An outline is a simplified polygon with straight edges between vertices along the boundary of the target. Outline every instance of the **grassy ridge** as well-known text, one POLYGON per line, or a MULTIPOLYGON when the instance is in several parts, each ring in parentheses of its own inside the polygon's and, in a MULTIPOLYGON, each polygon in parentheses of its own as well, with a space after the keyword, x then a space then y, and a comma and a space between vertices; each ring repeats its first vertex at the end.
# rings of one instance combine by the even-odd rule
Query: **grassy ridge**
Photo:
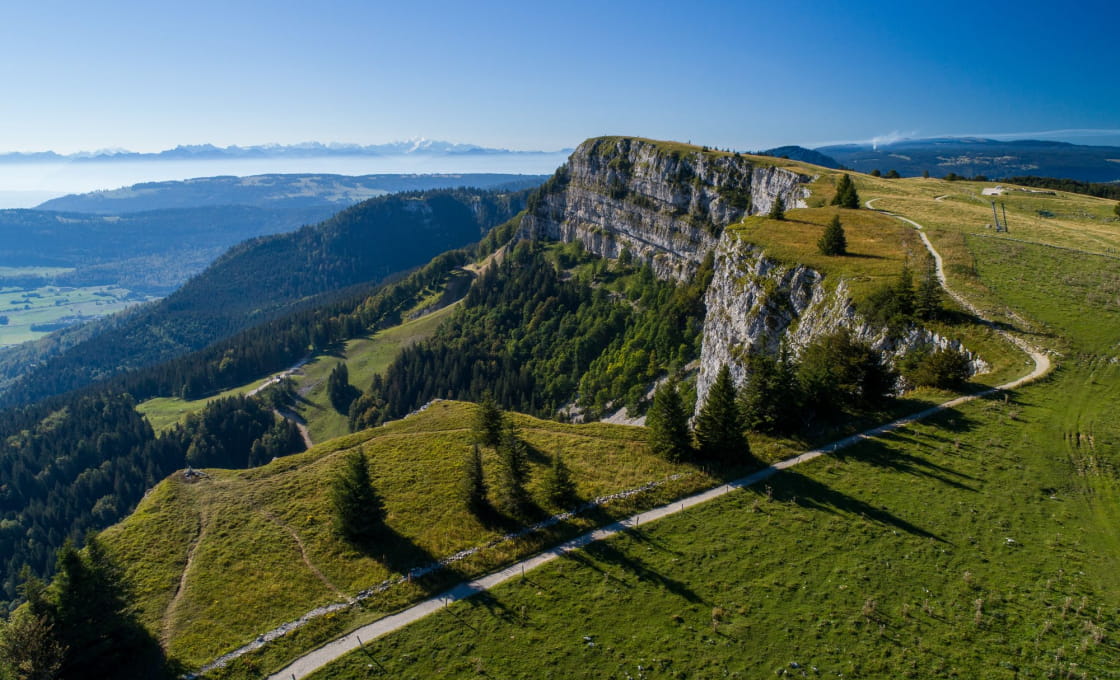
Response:
MULTIPOLYGON (((161 633, 170 652, 192 666, 200 665, 319 605, 337 601, 411 568, 489 541, 510 530, 508 526, 482 524, 453 501, 462 461, 468 446, 473 405, 439 401, 423 413, 389 425, 342 438, 250 471, 209 470, 207 477, 189 482, 178 475, 164 481, 143 501, 134 515, 104 533, 105 544, 121 559, 135 588, 144 625, 161 633), (338 453, 357 447, 367 454, 376 488, 385 499, 392 534, 380 553, 360 554, 339 541, 333 534, 327 489, 342 460, 338 453)), ((648 453, 642 429, 605 425, 567 425, 513 415, 524 439, 533 447, 533 479, 538 481, 552 451, 561 451, 574 474, 579 498, 586 499, 627 489, 683 472, 688 475, 655 491, 608 507, 608 515, 664 500, 712 483, 711 479, 687 467, 668 463, 648 453)), ((605 514, 569 522, 546 535, 503 543, 459 564, 438 583, 485 570, 605 519, 605 514)), ((406 604, 435 586, 436 582, 406 584, 368 601, 353 621, 371 618, 406 604)), ((496 469, 495 453, 486 452, 486 466, 491 479, 496 469)), ((558 510, 542 503, 541 516, 558 510)), ((530 489, 540 499, 535 480, 530 489)))
MULTIPOLYGON (((991 209, 977 197, 932 199, 953 192, 979 190, 980 185, 934 180, 885 180, 856 177, 863 198, 924 223, 947 262, 951 284, 1014 328, 1053 348, 1078 350, 1048 379, 1004 399, 973 402, 926 422, 862 444, 838 456, 781 474, 764 487, 736 494, 588 549, 378 641, 315 675, 321 679, 367 677, 373 659, 391 677, 758 677, 771 674, 844 677, 1115 677, 1120 657, 1114 634, 1120 624, 1120 579, 1113 565, 1120 552, 1120 366, 1115 365, 1114 270, 1109 259, 978 237, 991 209)), ((1013 237, 1066 248, 1114 248, 1116 223, 1085 197, 1029 197, 1034 210, 1048 210, 1046 201, 1070 201, 1076 208, 1056 218, 1025 219, 1018 229, 1012 199, 1007 199, 1013 237)), ((779 227, 758 221, 760 240, 779 227)), ((810 248, 784 242, 775 230, 775 246, 810 248)), ((825 196, 830 177, 825 176, 816 190, 825 196)))
MULTIPOLYGON (((1075 366, 1048 383, 1024 390, 1015 400, 974 403, 896 435, 865 443, 839 458, 783 473, 766 487, 743 492, 595 546, 421 622, 365 647, 389 677, 618 678, 759 677, 804 669, 810 677, 1109 677, 1120 664, 1114 635, 1120 603, 1113 563, 1118 550, 1115 478, 1067 464, 1084 450, 1071 443, 1071 428, 1092 425, 1098 445, 1120 439, 1120 368, 1075 366), (1050 403, 1089 384, 1097 385, 1094 397, 1055 410, 1050 403)), ((318 680, 367 677, 368 656, 355 653, 315 676, 318 680)))

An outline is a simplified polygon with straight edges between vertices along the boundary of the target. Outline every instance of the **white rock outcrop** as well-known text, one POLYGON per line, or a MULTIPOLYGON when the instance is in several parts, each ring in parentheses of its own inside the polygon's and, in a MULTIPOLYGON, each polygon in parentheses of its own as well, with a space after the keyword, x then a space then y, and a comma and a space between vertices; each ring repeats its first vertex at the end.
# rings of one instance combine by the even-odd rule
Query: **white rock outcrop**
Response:
POLYGON ((807 267, 785 265, 765 256, 761 249, 744 242, 729 231, 720 240, 715 254, 713 279, 705 295, 706 313, 697 387, 698 404, 702 404, 709 388, 722 366, 726 364, 738 386, 746 380, 746 358, 753 350, 775 355, 784 344, 794 358, 815 338, 846 328, 856 339, 869 344, 893 363, 912 350, 928 347, 952 349, 968 356, 973 374, 989 371, 987 363, 959 344, 921 327, 912 327, 901 335, 892 334, 885 328, 869 324, 857 311, 850 298, 844 281, 826 282, 821 274, 807 267))

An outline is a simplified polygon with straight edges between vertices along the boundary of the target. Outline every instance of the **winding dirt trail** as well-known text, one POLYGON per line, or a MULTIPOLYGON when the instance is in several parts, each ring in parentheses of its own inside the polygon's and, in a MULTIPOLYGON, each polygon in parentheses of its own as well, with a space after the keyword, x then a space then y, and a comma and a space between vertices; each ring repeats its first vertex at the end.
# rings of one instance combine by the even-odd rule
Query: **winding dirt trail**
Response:
POLYGON ((353 603, 354 599, 347 595, 325 576, 310 559, 307 553, 306 547, 298 533, 289 525, 270 511, 261 510, 262 514, 273 523, 288 533, 295 543, 304 564, 315 577, 344 602, 353 603))
POLYGON ((970 302, 949 286, 944 271, 943 259, 926 234, 924 226, 917 222, 901 215, 884 210, 874 208, 873 204, 877 199, 869 199, 865 204, 867 208, 902 221, 914 227, 926 248, 935 261, 936 275, 942 287, 951 298, 1007 340, 1014 344, 1031 357, 1035 368, 1026 375, 1014 381, 985 392, 978 396, 986 395, 999 390, 1012 389, 1040 378, 1051 370, 1052 366, 1049 358, 1042 350, 1029 344, 1024 340, 1001 329, 970 302))
MULTIPOLYGON (((922 240, 936 262, 938 279, 951 297, 1028 354, 1035 365, 1027 375, 1002 385, 977 393, 956 398, 917 413, 862 432, 774 464, 750 475, 709 490, 604 526, 486 576, 461 584, 399 612, 364 626, 300 657, 279 671, 269 676, 269 680, 297 680, 304 678, 348 653, 361 648, 362 644, 400 629, 449 605, 514 579, 563 555, 637 526, 669 516, 761 482, 781 471, 853 445, 867 439, 893 431, 965 403, 1024 385, 1045 375, 1052 368, 1049 359, 1042 351, 996 327, 972 305, 946 286, 942 258, 925 235, 923 226, 905 217, 885 211, 877 211, 904 221, 917 229, 922 240)), ((873 210, 873 199, 867 202, 867 207, 873 210)))
POLYGON ((165 645, 170 638, 172 627, 181 601, 187 585, 188 577, 192 567, 197 550, 205 538, 209 523, 205 508, 198 516, 198 532, 188 551, 187 558, 180 576, 175 592, 162 617, 161 624, 161 638, 165 645))

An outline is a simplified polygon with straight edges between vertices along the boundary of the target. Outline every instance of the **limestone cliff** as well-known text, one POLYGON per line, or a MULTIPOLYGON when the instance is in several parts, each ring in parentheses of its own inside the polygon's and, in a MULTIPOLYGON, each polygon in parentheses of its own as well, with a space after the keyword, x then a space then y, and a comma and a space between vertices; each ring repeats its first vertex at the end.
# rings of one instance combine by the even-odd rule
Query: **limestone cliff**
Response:
POLYGON ((787 207, 804 207, 809 176, 765 164, 754 158, 732 154, 701 151, 693 147, 629 138, 599 138, 586 141, 575 150, 567 163, 532 202, 521 224, 521 236, 581 242, 588 251, 604 257, 618 257, 625 248, 637 259, 649 263, 660 278, 688 278, 716 243, 725 226, 751 214, 769 211, 775 199, 780 196, 787 207))
POLYGON ((745 360, 751 349, 775 355, 783 342, 794 357, 815 338, 845 328, 880 352, 892 363, 915 348, 936 347, 959 351, 969 357, 973 374, 988 371, 988 365, 959 344, 916 326, 900 336, 891 334, 884 328, 871 325, 860 316, 851 301, 844 281, 826 282, 821 274, 807 267, 783 265, 767 257, 759 248, 743 242, 729 231, 721 239, 716 249, 714 275, 705 297, 707 307, 697 387, 698 403, 702 403, 720 368, 728 364, 737 385, 746 379, 745 360))
POLYGON ((918 327, 899 338, 864 321, 850 301, 844 281, 825 281, 822 274, 806 267, 781 265, 723 228, 749 215, 768 212, 779 196, 788 208, 804 207, 812 177, 768 164, 765 159, 696 149, 689 146, 631 138, 606 137, 585 141, 531 202, 520 224, 520 236, 582 243, 589 252, 614 259, 627 249, 636 259, 649 263, 660 278, 688 279, 710 252, 715 251, 714 276, 705 298, 707 308, 697 384, 700 404, 720 367, 727 363, 739 385, 746 379, 745 358, 752 348, 776 354, 783 341, 795 357, 812 339, 844 327, 893 361, 918 347, 937 346, 966 352, 976 373, 987 370, 985 363, 956 344, 918 327))

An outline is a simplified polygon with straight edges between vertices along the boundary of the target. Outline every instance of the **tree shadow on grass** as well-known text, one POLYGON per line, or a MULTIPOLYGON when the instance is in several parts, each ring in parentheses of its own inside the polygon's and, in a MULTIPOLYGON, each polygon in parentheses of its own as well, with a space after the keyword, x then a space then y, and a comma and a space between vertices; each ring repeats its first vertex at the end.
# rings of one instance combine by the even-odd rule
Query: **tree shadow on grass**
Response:
POLYGON ((924 457, 902 451, 900 446, 891 446, 890 443, 902 445, 914 445, 912 440, 894 433, 885 433, 851 448, 837 451, 830 455, 842 461, 855 460, 875 466, 909 474, 927 477, 957 489, 975 492, 979 490, 965 481, 979 481, 976 477, 956 471, 949 467, 936 463, 924 457))
MULTIPOLYGON (((602 574, 611 581, 627 588, 633 588, 634 585, 611 571, 619 571, 624 575, 630 575, 638 580, 652 583, 692 603, 705 604, 705 600, 683 582, 669 577, 653 569, 632 555, 626 554, 612 540, 594 542, 577 551, 570 551, 563 554, 563 558, 602 574)), ((632 529, 625 532, 626 536, 635 537, 644 534, 641 530, 632 529)))
POLYGON ((771 495, 774 500, 793 503, 801 507, 836 514, 858 515, 880 524, 904 531, 913 535, 932 539, 942 543, 950 543, 944 539, 893 514, 883 508, 879 508, 829 487, 822 483, 790 470, 785 470, 771 478, 772 480, 765 490, 756 486, 751 488, 757 493, 771 495))
POLYGON ((350 545, 363 554, 383 564, 390 572, 404 576, 407 582, 414 584, 427 594, 431 594, 445 587, 449 584, 463 580, 466 576, 450 565, 440 565, 437 557, 417 544, 411 539, 386 526, 381 526, 373 537, 365 541, 353 542, 350 545))

